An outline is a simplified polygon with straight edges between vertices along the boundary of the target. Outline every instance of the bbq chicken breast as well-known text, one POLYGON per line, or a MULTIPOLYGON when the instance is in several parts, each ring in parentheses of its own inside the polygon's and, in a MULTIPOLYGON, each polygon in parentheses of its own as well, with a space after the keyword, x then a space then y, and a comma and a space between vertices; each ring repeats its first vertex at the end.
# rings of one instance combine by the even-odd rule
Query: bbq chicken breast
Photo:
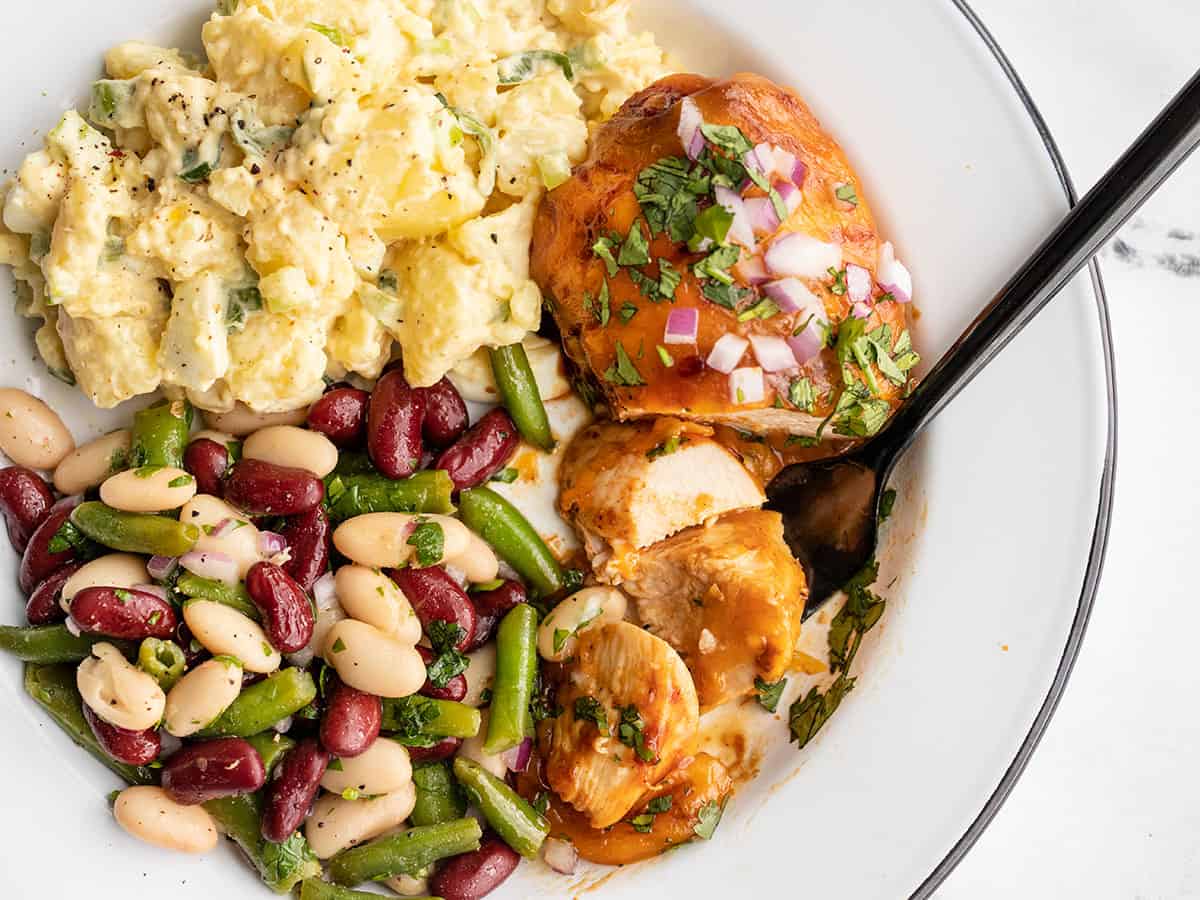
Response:
POLYGON ((795 94, 758 75, 742 74, 720 82, 694 75, 671 75, 632 97, 595 135, 587 160, 541 202, 531 244, 531 271, 557 321, 569 356, 598 383, 616 419, 663 414, 761 432, 784 431, 800 435, 835 435, 864 438, 878 431, 907 388, 909 371, 917 362, 906 327, 905 305, 912 296, 911 278, 889 244, 881 241, 863 188, 842 150, 795 94))

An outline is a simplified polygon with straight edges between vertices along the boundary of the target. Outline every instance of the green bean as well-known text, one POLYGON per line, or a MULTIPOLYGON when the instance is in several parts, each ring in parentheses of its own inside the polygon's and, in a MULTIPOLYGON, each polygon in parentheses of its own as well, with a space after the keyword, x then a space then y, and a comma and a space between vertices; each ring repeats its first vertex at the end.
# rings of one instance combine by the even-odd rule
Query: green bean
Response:
POLYGON ((231 585, 185 572, 178 579, 175 586, 177 591, 189 598, 213 601, 232 608, 256 621, 261 618, 259 610, 254 604, 243 584, 231 585))
POLYGON ((235 841, 259 872, 265 884, 278 894, 289 894, 296 885, 307 879, 320 877, 322 868, 301 832, 294 833, 285 843, 277 844, 265 840, 261 834, 261 796, 256 793, 211 800, 203 804, 205 809, 213 818, 222 832, 235 841))
POLYGON ((453 484, 448 473, 441 470, 422 471, 404 480, 393 480, 377 474, 334 476, 327 482, 327 512, 335 524, 362 514, 381 512, 397 512, 449 514, 455 510, 451 499, 453 484))
POLYGON ((488 730, 483 750, 489 754, 498 754, 514 747, 533 735, 533 723, 529 705, 536 687, 538 660, 536 640, 538 623, 536 610, 529 604, 523 603, 517 605, 504 616, 497 632, 496 676, 493 683, 488 730))
POLYGON ((182 648, 172 641, 150 637, 143 640, 139 648, 137 665, 144 672, 154 678, 164 692, 169 691, 184 674, 186 667, 186 658, 182 648))
POLYGON ((91 654, 91 647, 100 642, 112 643, 128 655, 132 653, 133 645, 128 642, 92 634, 73 635, 65 625, 56 625, 32 627, 0 626, 0 650, 8 653, 25 662, 42 664, 75 663, 87 659, 91 654))
POLYGON ((493 372, 503 403, 522 437, 531 444, 547 452, 554 450, 555 442, 540 391, 523 345, 519 343, 491 350, 490 354, 493 372))
POLYGON ((344 851, 333 858, 329 864, 329 872, 333 881, 342 885, 351 885, 369 881, 377 881, 404 874, 413 875, 437 860, 479 850, 482 829, 475 818, 463 818, 439 824, 418 827, 377 839, 364 845, 344 851))
POLYGON ((382 731, 391 734, 398 742, 413 746, 426 746, 448 737, 463 738, 473 737, 478 733, 481 723, 479 710, 458 702, 435 699, 415 695, 402 698, 383 698, 382 703, 382 731))
MULTIPOLYGON (((317 879, 311 879, 303 883, 300 894, 300 900, 378 900, 379 895, 374 893, 367 893, 342 887, 317 879)), ((419 898, 413 897, 408 900, 440 900, 440 898, 427 897, 419 898)))
POLYGON ((533 527, 508 500, 485 486, 463 491, 460 495, 460 518, 473 531, 479 535, 541 596, 549 596, 566 587, 566 575, 552 552, 533 527))
POLYGON ((81 503, 71 514, 70 521, 88 537, 112 549, 147 555, 179 556, 191 550, 199 539, 200 531, 195 525, 182 523, 173 519, 151 514, 142 514, 119 511, 97 501, 81 503))
POLYGON ((302 669, 290 667, 277 671, 264 680, 245 688, 217 720, 199 732, 198 737, 248 737, 264 731, 277 722, 291 715, 309 704, 316 697, 316 686, 312 676, 302 669))
POLYGON ((443 761, 430 761, 414 765, 412 775, 416 793, 416 800, 410 818, 413 825, 421 826, 438 824, 463 817, 466 811, 466 801, 451 774, 449 764, 443 761))
POLYGON ((454 774, 472 802, 483 814, 491 828, 513 849, 523 856, 531 858, 536 856, 550 829, 548 821, 534 810, 532 806, 504 782, 487 771, 474 761, 458 756, 453 765, 454 774))
POLYGON ((135 414, 132 428, 131 447, 129 457, 131 469, 147 466, 181 468, 193 417, 192 406, 185 400, 164 400, 135 414))
POLYGON ((54 722, 77 744, 129 784, 146 785, 157 783, 157 773, 148 767, 131 766, 114 760, 102 749, 82 713, 82 699, 76 687, 76 672, 74 666, 29 664, 25 666, 24 687, 26 693, 46 711, 54 722))
POLYGON ((249 736, 245 739, 255 748, 263 762, 269 780, 275 768, 287 752, 296 746, 296 741, 285 735, 272 731, 263 731, 256 735, 249 736))
POLYGON ((343 450, 339 452, 338 461, 330 478, 338 476, 350 476, 371 474, 378 475, 378 471, 370 459, 369 455, 366 451, 358 450, 343 450))

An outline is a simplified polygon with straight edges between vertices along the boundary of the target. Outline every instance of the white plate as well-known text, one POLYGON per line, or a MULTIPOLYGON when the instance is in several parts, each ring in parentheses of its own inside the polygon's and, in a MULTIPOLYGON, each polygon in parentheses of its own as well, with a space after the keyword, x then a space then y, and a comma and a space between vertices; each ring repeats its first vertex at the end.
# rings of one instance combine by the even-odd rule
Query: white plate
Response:
MULTIPOLYGON (((799 754, 781 739, 763 761, 761 777, 736 795, 712 844, 687 846, 647 865, 619 870, 606 881, 600 895, 636 898, 785 895, 891 898, 930 893, 982 829, 1015 780, 1052 712, 1086 624, 1107 525, 1115 421, 1103 300, 1098 285, 1081 276, 945 413, 907 461, 884 561, 897 575, 889 611, 864 655, 859 686, 816 740, 799 754)), ((944 349, 1068 205, 1055 154, 965 11, 949 0, 807 0, 706 0, 666 3, 643 1, 644 13, 680 60, 710 74, 753 69, 795 86, 849 151, 884 226, 916 273, 920 348, 931 359, 944 349)), ((73 747, 23 696, 17 664, 0 661, 0 708, 8 722, 0 752, 7 812, 0 831, 11 858, 0 876, 4 896, 166 896, 247 900, 268 895, 228 851, 198 861, 135 844, 114 826, 103 799, 115 780, 73 747)), ((36 3, 11 6, 0 73, 7 99, 0 109, 0 162, 11 169, 67 106, 81 102, 106 47, 127 38, 192 44, 210 5, 202 0, 151 4, 141 0, 58 0, 49 16, 36 3)), ((129 413, 100 414, 43 372, 24 329, 10 323, 0 338, 0 384, 30 386, 64 415, 81 441, 129 413)), ((595 879, 554 880, 530 865, 496 897, 572 895, 595 879)), ((14 560, 0 552, 0 574, 15 585, 14 560)), ((14 589, 7 620, 18 621, 21 605, 14 589)))

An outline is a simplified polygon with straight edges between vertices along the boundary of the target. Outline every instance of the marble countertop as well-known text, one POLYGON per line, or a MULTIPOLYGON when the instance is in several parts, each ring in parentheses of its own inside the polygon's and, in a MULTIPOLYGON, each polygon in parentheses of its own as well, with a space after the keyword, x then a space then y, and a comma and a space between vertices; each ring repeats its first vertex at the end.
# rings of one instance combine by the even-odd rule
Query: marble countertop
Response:
MULTIPOLYGON (((936 895, 943 900, 1006 898, 1192 898, 1200 895, 1200 772, 1194 762, 1200 743, 1196 636, 1200 631, 1200 605, 1190 576, 1200 535, 1200 470, 1187 460, 1200 434, 1200 381, 1192 347, 1192 331, 1176 311, 1200 306, 1200 160, 1199 154, 1182 167, 1101 256, 1114 330, 1120 422, 1115 512, 1104 575, 1081 654, 1061 705, 1029 767, 991 827, 936 895)), ((1056 136, 1081 194, 1088 189, 1199 66, 1200 5, 1192 0, 977 0, 972 4, 1009 54, 1056 136)))

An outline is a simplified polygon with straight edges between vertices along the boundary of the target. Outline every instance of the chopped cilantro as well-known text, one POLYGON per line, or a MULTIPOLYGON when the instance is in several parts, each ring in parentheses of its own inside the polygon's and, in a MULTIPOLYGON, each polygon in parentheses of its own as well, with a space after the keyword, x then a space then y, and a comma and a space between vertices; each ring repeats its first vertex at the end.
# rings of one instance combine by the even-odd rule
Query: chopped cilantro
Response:
POLYGON ((333 653, 340 653, 346 651, 346 646, 343 640, 339 637, 334 643, 331 649, 333 653))
POLYGON ((754 682, 757 702, 766 710, 772 713, 776 711, 788 680, 784 678, 774 683, 768 683, 757 677, 754 682))
MULTIPOLYGON (((470 662, 467 656, 452 646, 450 648, 442 651, 427 667, 427 678, 435 688, 445 688, 450 681, 467 670, 470 662)), ((460 628, 456 624, 455 628, 460 628)))
POLYGON ((739 161, 745 153, 753 149, 754 145, 736 126, 724 125, 716 125, 705 123, 700 126, 701 132, 710 144, 720 149, 739 161))
POLYGON ((513 85, 525 82, 533 78, 537 72, 538 64, 544 62, 552 63, 560 69, 567 80, 573 82, 575 77, 571 60, 567 54, 545 49, 533 49, 498 60, 497 67, 499 85, 513 85))
POLYGON ((694 833, 702 839, 707 840, 711 839, 721 819, 723 812, 723 807, 715 801, 710 801, 700 810, 697 822, 693 829, 694 833))
POLYGON ((652 799, 648 804, 646 808, 648 813, 659 814, 670 811, 673 805, 673 799, 671 795, 664 795, 652 799))
POLYGON ((604 373, 605 380, 611 383, 628 387, 644 386, 646 383, 619 339, 615 345, 616 359, 614 365, 604 373))
POLYGON ((610 293, 608 284, 606 279, 602 284, 598 298, 594 302, 589 293, 584 295, 584 309, 592 313, 601 327, 606 327, 610 320, 611 308, 610 293))
POLYGON ((185 474, 168 481, 168 487, 171 488, 183 487, 191 484, 195 481, 191 475, 185 474))
POLYGON ((697 216, 695 222, 695 234, 700 237, 708 239, 719 245, 724 244, 734 219, 734 215, 717 203, 706 209, 697 216))
POLYGON ((606 712, 603 706, 594 696, 583 696, 576 699, 574 705, 574 715, 577 720, 593 722, 602 733, 608 734, 609 726, 606 712))
POLYGON ((620 249, 617 262, 621 266, 636 266, 648 264, 650 260, 648 242, 642 231, 640 222, 635 221, 620 249))
POLYGON ((548 810, 550 796, 548 791, 539 791, 534 798, 531 804, 535 811, 544 816, 548 810))
POLYGON ((839 270, 833 267, 829 267, 828 273, 833 279, 833 283, 829 289, 834 296, 842 296, 847 293, 846 274, 846 269, 839 270))
POLYGON ((466 636, 465 629, 457 623, 439 619, 432 619, 425 629, 433 650, 435 654, 442 654, 454 648, 461 643, 466 636))
POLYGON ((706 299, 717 305, 730 310, 734 310, 744 301, 754 296, 753 291, 734 284, 724 284, 714 281, 706 281, 702 286, 702 293, 706 299))
POLYGON ((645 834, 651 832, 655 818, 654 814, 644 813, 636 816, 629 820, 630 824, 636 832, 645 834))
POLYGON ((811 380, 807 376, 792 382, 789 387, 788 396, 789 402, 798 409, 812 414, 816 398, 811 380))
POLYGON ((850 183, 845 183, 838 186, 835 190, 835 195, 838 200, 853 206, 857 206, 859 202, 854 185, 850 183))
POLYGON ((619 266, 613 252, 616 246, 615 242, 611 238, 606 236, 601 236, 592 247, 594 255, 604 261, 609 277, 615 276, 619 270, 619 266))
POLYGON ((663 298, 673 300, 676 291, 682 279, 681 273, 665 258, 659 258, 658 262, 660 273, 658 291, 663 298))
POLYGON ((627 323, 638 313, 638 308, 633 302, 626 301, 622 305, 618 313, 619 317, 623 323, 627 323))
POLYGON ((646 459, 653 460, 663 456, 671 455, 679 450, 682 444, 687 440, 678 435, 673 435, 646 453, 646 459))
POLYGON ((314 22, 307 23, 308 28, 321 34, 338 47, 347 47, 348 45, 345 37, 341 31, 335 27, 329 26, 314 22))
POLYGON ((653 750, 645 746, 644 728, 645 722, 636 706, 627 704, 621 711, 618 729, 618 738, 621 743, 633 748, 638 757, 644 762, 651 762, 656 758, 653 750))
POLYGON ((675 365, 674 359, 667 350, 663 345, 657 345, 656 350, 661 361, 664 367, 671 368, 675 365))
POLYGON ((743 322, 755 319, 768 319, 779 313, 780 309, 776 303, 770 297, 763 297, 760 301, 739 313, 736 320, 743 322))
POLYGON ((435 565, 442 560, 444 552, 444 533, 441 525, 436 522, 418 519, 417 524, 406 543, 416 549, 416 558, 418 567, 425 568, 435 565))

